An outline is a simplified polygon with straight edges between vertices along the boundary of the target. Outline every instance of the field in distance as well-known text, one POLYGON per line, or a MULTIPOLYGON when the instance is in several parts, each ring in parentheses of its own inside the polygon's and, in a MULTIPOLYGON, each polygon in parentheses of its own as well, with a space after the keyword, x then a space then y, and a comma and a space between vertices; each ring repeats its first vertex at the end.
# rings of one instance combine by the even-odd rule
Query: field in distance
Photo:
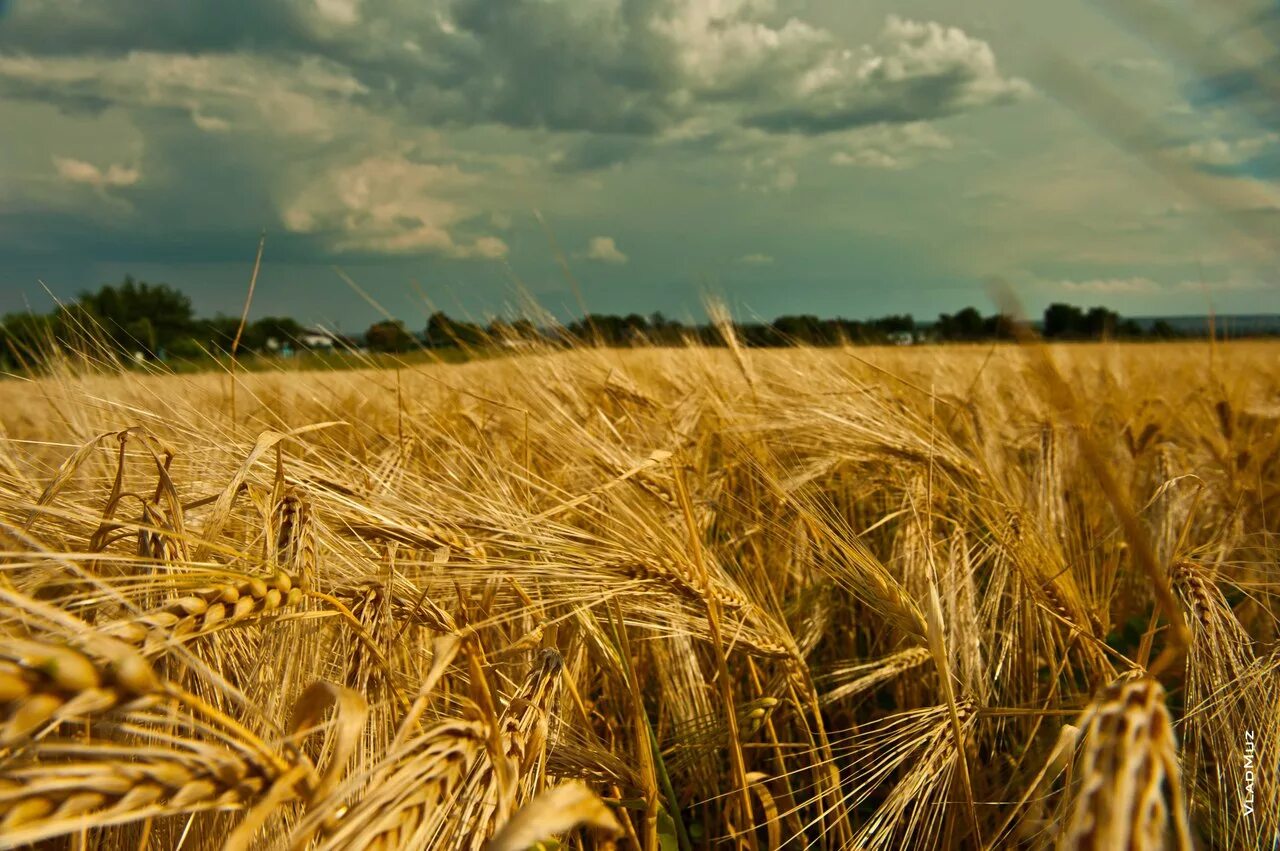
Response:
POLYGON ((1257 848, 1280 836, 1280 660, 1276 646, 1280 560, 1270 525, 1280 513, 1280 342, 868 348, 553 350, 461 364, 332 371, 87 374, 64 362, 43 378, 0 382, 0 848, 45 840, 67 848, 526 848, 555 836, 564 848, 1257 848))

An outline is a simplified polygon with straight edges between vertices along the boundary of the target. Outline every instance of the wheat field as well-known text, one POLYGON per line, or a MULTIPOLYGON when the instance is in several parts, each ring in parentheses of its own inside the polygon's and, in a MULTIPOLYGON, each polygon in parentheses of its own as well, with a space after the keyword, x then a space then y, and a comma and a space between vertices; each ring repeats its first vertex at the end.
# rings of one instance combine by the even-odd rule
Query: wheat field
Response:
POLYGON ((129 848, 1033 849, 1273 848, 1280 833, 1280 676, 1277 547, 1270 528, 1280 509, 1280 345, 1258 342, 753 350, 738 347, 547 351, 465 364, 356 371, 165 375, 56 363, 46 376, 0 383, 0 847, 129 848))

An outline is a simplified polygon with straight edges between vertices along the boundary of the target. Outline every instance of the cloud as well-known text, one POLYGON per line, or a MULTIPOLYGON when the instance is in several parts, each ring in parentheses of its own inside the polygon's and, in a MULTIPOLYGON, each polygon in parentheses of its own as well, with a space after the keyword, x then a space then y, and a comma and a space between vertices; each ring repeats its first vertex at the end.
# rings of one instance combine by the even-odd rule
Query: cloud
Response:
POLYGON ((1025 81, 1000 74, 993 51, 986 42, 969 36, 960 29, 933 22, 918 22, 890 16, 877 43, 857 50, 829 48, 801 74, 784 84, 777 94, 780 105, 750 114, 744 123, 767 131, 821 134, 878 124, 899 124, 935 119, 982 107, 1015 101, 1028 95, 1032 89, 1025 81))
MULTIPOLYGON (((124 86, 120 68, 161 63, 160 54, 177 63, 243 64, 271 91, 274 79, 297 80, 288 69, 299 63, 329 72, 333 82, 415 121, 663 138, 691 120, 776 133, 818 134, 875 124, 928 120, 1013 100, 1030 90, 1025 82, 1001 74, 989 44, 957 28, 890 16, 872 44, 855 44, 798 17, 781 18, 772 0, 558 0, 456 0, 447 6, 403 0, 290 0, 274 2, 194 0, 158 9, 150 0, 51 1, 22 5, 0 33, 0 53, 12 49, 9 63, 91 62, 102 74, 39 86, 39 80, 0 68, 0 82, 11 94, 39 90, 38 96, 98 108, 150 99, 154 88, 139 82, 136 67, 124 86)), ((191 81, 161 79, 160 99, 173 101, 173 87, 191 81)), ((268 97, 266 109, 282 120, 292 112, 268 97)), ((601 151, 586 150, 584 161, 609 157, 601 151)), ((205 82, 216 83, 216 69, 209 68, 205 82)), ((615 144, 614 157, 628 153, 615 144)))
POLYGON ((629 257, 617 248, 614 237, 602 236, 591 237, 586 249, 579 256, 585 259, 597 262, 614 265, 622 265, 628 262, 629 257))
POLYGON ((1100 70, 1113 76, 1138 75, 1165 73, 1169 71, 1171 67, 1165 62, 1155 57, 1137 57, 1130 56, 1116 58, 1102 63, 1098 66, 1100 70))
POLYGON ((1174 288, 1177 292, 1190 293, 1215 292, 1219 293, 1230 292, 1246 292, 1264 289, 1265 285, 1256 280, 1244 279, 1229 279, 1216 281, 1192 280, 1186 280, 1178 283, 1174 288))
POLYGON ((952 140, 925 122, 913 122, 901 125, 883 124, 862 128, 843 134, 841 147, 831 155, 830 162, 835 165, 892 170, 902 169, 915 165, 927 154, 952 149, 952 140))
POLYGON ((0 32, 0 49, 23 53, 123 55, 136 50, 147 51, 161 49, 192 53, 226 51, 253 45, 256 49, 278 49, 295 43, 307 34, 312 0, 287 0, 283 2, 262 2, 258 0, 187 0, 169 3, 156 3, 151 0, 100 0, 91 4, 78 0, 42 0, 38 3, 15 3, 0 32))
POLYGON ((374 156, 332 171, 318 179, 309 182, 285 204, 282 215, 285 226, 292 232, 321 235, 336 251, 399 254, 434 254, 458 258, 503 258, 509 247, 499 238, 487 234, 460 240, 455 231, 476 213, 450 198, 475 181, 455 166, 416 162, 401 156, 374 156))
POLYGON ((1280 133, 1271 132, 1263 134, 1232 139, 1219 137, 1210 138, 1187 144, 1173 149, 1174 154, 1197 165, 1222 167, 1242 165, 1262 153, 1280 144, 1280 133))
POLYGON ((444 70, 447 77, 405 79, 407 100, 423 114, 449 113, 452 119, 469 123, 490 121, 515 127, 646 135, 654 135, 674 122, 680 109, 674 96, 681 86, 670 63, 670 50, 652 26, 651 2, 572 2, 568 0, 511 0, 497 5, 490 0, 459 0, 452 7, 453 34, 440 33, 436 40, 453 66, 444 70))
POLYGON ((1215 280, 1183 280, 1170 285, 1165 285, 1146 277, 1130 277, 1054 281, 1044 282, 1050 289, 1058 289, 1074 294, 1111 295, 1139 295, 1248 292, 1266 289, 1265 285, 1257 279, 1240 277, 1215 280))
POLYGON ((59 176, 69 182, 88 185, 98 189, 114 188, 131 186, 137 183, 141 176, 139 169, 116 164, 109 165, 105 170, 88 162, 72 158, 53 156, 53 164, 59 176))
POLYGON ((330 22, 346 26, 354 25, 360 21, 360 0, 315 0, 315 7, 321 17, 330 22))
POLYGON ((312 58, 292 61, 224 54, 197 56, 171 53, 135 52, 121 58, 93 56, 63 56, 42 58, 0 54, 0 94, 60 104, 65 110, 98 112, 113 107, 163 114, 186 113, 200 130, 227 130, 229 114, 239 116, 278 135, 304 136, 317 141, 332 138, 344 105, 368 90, 345 69, 327 60, 312 58))
POLYGON ((835 165, 842 166, 853 166, 889 170, 895 170, 904 167, 903 161, 892 154, 875 148, 868 148, 849 151, 837 151, 831 157, 830 162, 835 165))
MULTIPOLYGON (((51 102, 64 108, 59 123, 90 134, 105 126, 125 129, 129 142, 106 146, 103 159, 145 146, 149 165, 146 183, 129 194, 133 234, 148 234, 158 243, 173 243, 174 230, 186 228, 212 257, 237 248, 245 232, 279 228, 302 237, 289 243, 313 259, 326 253, 495 259, 507 256, 508 246, 484 218, 502 209, 482 175, 508 167, 513 157, 449 148, 435 131, 416 128, 380 106, 351 72, 333 61, 303 57, 289 62, 251 54, 188 55, 152 52, 37 57, 0 53, 0 97, 20 91, 23 100, 51 102), (243 211, 251 211, 252 222, 244 223, 243 211)), ((141 174, 123 165, 54 161, 62 180, 105 189, 140 183, 141 174)), ((20 184, 23 201, 34 209, 56 209, 101 229, 101 211, 50 194, 37 183, 20 184)))
MULTIPOLYGON (((987 43, 952 26, 890 18, 862 34, 836 31, 792 0, 278 0, 100 0, 15 3, 0 27, 0 115, 42 123, 30 137, 85 133, 103 141, 82 167, 62 168, 59 182, 24 177, 48 171, 48 146, 0 168, 7 208, 58 213, 64 233, 94 232, 102 244, 132 240, 130 252, 176 251, 175 229, 184 231, 185 250, 215 262, 234 254, 262 228, 288 231, 279 242, 320 261, 329 253, 501 258, 516 239, 493 220, 558 191, 571 215, 591 217, 588 180, 565 181, 558 175, 594 173, 630 192, 622 164, 673 203, 699 192, 723 193, 739 181, 754 192, 804 194, 817 185, 828 157, 880 158, 903 168, 931 150, 916 139, 932 119, 1018 98, 1026 86, 1003 73, 987 43), (67 185, 97 186, 118 196, 129 185, 129 233, 67 185), (145 175, 131 175, 145 150, 145 175)), ((588 250, 599 263, 626 257, 613 241, 612 252, 588 250)))
POLYGON ((768 194, 791 192, 799 183, 799 174, 793 165, 782 162, 776 157, 769 156, 761 158, 749 157, 743 161, 743 176, 739 184, 740 189, 768 194))
POLYGON ((217 133, 229 131, 232 126, 231 122, 217 116, 204 114, 197 108, 192 108, 190 115, 191 119, 194 125, 200 130, 211 133, 217 133))
POLYGON ((629 160, 644 147, 644 141, 633 136, 609 134, 584 134, 566 149, 553 156, 552 165, 557 172, 566 173, 574 173, 598 171, 616 166, 629 160))
POLYGON ((1131 277, 1127 278, 1097 279, 1079 281, 1065 280, 1057 282, 1058 287, 1070 293, 1110 294, 1149 294, 1159 292, 1163 289, 1159 284, 1149 278, 1141 277, 1131 277))
POLYGON ((767 266, 774 264, 774 258, 768 254, 760 253, 751 253, 738 258, 738 263, 749 266, 767 266))

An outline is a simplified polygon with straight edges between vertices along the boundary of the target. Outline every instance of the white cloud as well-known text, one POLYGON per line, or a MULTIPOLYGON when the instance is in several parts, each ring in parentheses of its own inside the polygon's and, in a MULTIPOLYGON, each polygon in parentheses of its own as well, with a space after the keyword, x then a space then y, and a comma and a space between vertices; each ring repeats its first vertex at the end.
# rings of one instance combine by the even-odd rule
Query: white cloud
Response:
POLYGON ((853 48, 841 43, 833 33, 791 16, 778 26, 764 22, 776 11, 774 3, 748 0, 695 0, 680 4, 670 16, 656 18, 650 27, 667 39, 674 50, 682 90, 722 100, 735 96, 748 111, 747 123, 770 131, 825 133, 882 122, 903 122, 933 118, 1020 97, 1031 90, 1026 82, 1001 75, 989 44, 953 27, 889 16, 877 42, 853 48))
POLYGON ((958 29, 933 22, 913 21, 890 15, 876 44, 854 49, 838 46, 828 34, 805 39, 808 55, 781 64, 793 74, 776 76, 775 103, 748 116, 747 123, 766 130, 819 134, 883 123, 908 123, 936 118, 1024 97, 1032 90, 1027 82, 1002 75, 989 44, 958 29))
POLYGON ((1257 280, 1243 279, 1229 279, 1216 281, 1192 280, 1183 281, 1177 284, 1174 289, 1179 292, 1188 293, 1197 293, 1246 292, 1264 289, 1264 285, 1257 280))
POLYGON ((1171 285, 1164 285, 1146 277, 1138 276, 1126 278, 1094 279, 1076 281, 1068 280, 1045 282, 1049 288, 1063 290, 1075 294, 1108 295, 1138 295, 1246 292, 1264 289, 1265 285, 1256 279, 1236 278, 1209 281, 1201 280, 1184 280, 1171 285))
POLYGON ((315 7, 321 16, 328 21, 346 26, 354 25, 360 21, 360 0, 315 0, 315 7))
POLYGON ((1162 288, 1157 282, 1145 277, 1131 277, 1127 278, 1097 279, 1078 281, 1066 280, 1058 282, 1058 286, 1062 289, 1073 293, 1108 294, 1148 294, 1160 292, 1162 288))
POLYGON ((140 170, 135 167, 129 167, 118 164, 111 164, 104 170, 91 163, 73 158, 53 156, 53 164, 59 176, 69 182, 88 185, 98 189, 125 187, 136 184, 141 178, 140 170))
POLYGON ((1228 166, 1239 165, 1280 142, 1280 133, 1275 132, 1235 139, 1213 138, 1199 141, 1174 149, 1175 154, 1196 164, 1212 166, 1228 166))
POLYGON ((620 265, 628 262, 628 256, 618 249, 613 237, 605 236, 597 236, 591 238, 585 251, 580 254, 582 258, 598 262, 615 265, 620 265))
POLYGON ((1130 74, 1153 73, 1168 71, 1169 65, 1154 57, 1121 57, 1102 64, 1102 68, 1109 71, 1130 74))
POLYGON ((215 116, 205 114, 201 112, 198 106, 193 106, 190 112, 192 121, 197 128, 206 132, 225 132, 231 129, 231 124, 228 120, 215 116))
POLYGON ((375 155, 311 180, 284 206, 282 217, 287 228, 293 232, 325 234, 338 251, 367 251, 404 254, 419 253, 464 258, 502 258, 508 253, 507 244, 497 237, 482 235, 469 241, 457 239, 454 233, 458 225, 476 214, 449 198, 475 182, 473 177, 452 166, 415 162, 401 156, 375 155))
POLYGON ((915 165, 927 154, 951 149, 953 145, 951 139, 926 122, 914 122, 906 124, 881 124, 850 131, 842 136, 843 146, 831 155, 830 162, 835 165, 891 170, 903 169, 915 165))
POLYGON ((0 54, 0 82, 24 87, 55 102, 102 101, 125 109, 184 110, 200 130, 213 131, 230 128, 229 115, 276 135, 302 136, 314 141, 326 141, 342 128, 346 103, 367 90, 346 69, 328 60, 311 57, 299 61, 232 54, 190 54, 137 51, 121 56, 62 56, 41 58, 0 54))
POLYGON ((749 17, 752 12, 768 11, 772 5, 739 0, 695 0, 678 5, 670 17, 656 19, 651 27, 666 36, 675 48, 679 72, 691 87, 707 91, 734 90, 758 80, 764 70, 802 72, 831 47, 829 34, 795 18, 790 18, 780 27, 775 28, 749 17))
POLYGON ((743 265, 754 266, 765 266, 774 264, 774 258, 768 254, 760 253, 751 253, 738 258, 738 262, 743 265))
POLYGON ((759 157, 748 157, 742 162, 743 175, 739 185, 741 189, 765 194, 790 192, 796 188, 799 182, 798 173, 794 166, 773 156, 759 157))
POLYGON ((442 30, 441 55, 468 55, 476 62, 461 87, 439 92, 430 77, 403 80, 399 90, 455 102, 467 120, 562 130, 590 131, 657 137, 691 121, 704 120, 722 131, 745 126, 777 134, 816 135, 884 122, 901 123, 937 118, 1022 97, 1030 86, 1001 72, 989 44, 954 27, 890 16, 872 44, 851 42, 829 29, 785 12, 775 0, 598 0, 594 2, 506 0, 501 15, 491 13, 492 0, 455 0, 451 8, 457 35, 442 30), (464 50, 453 49, 452 40, 465 40, 464 50))
POLYGON ((492 236, 482 236, 477 238, 461 250, 455 250, 454 256, 499 260, 505 258, 509 252, 509 247, 502 239, 492 236))
POLYGON ((795 188, 798 183, 798 175, 795 169, 789 166, 783 166, 777 173, 774 178, 773 187, 779 191, 786 192, 795 188))
POLYGON ((837 151, 832 155, 830 160, 832 164, 842 166, 854 166, 879 169, 892 170, 904 167, 904 162, 891 154, 875 148, 846 151, 837 151))

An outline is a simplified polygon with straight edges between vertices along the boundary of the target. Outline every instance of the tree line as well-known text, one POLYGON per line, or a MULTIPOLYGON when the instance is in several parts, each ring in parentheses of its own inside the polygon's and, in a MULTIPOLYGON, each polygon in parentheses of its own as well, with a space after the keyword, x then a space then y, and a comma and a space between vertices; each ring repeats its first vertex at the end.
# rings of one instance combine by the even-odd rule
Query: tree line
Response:
MULTIPOLYGON (((556 329, 540 328, 527 318, 512 320, 495 319, 485 325, 453 319, 442 312, 433 313, 422 333, 416 335, 400 320, 375 322, 362 337, 369 350, 388 352, 407 352, 419 347, 476 347, 536 341, 585 341, 611 346, 648 345, 679 345, 692 340, 707 345, 723 345, 725 332, 714 324, 686 324, 657 312, 645 315, 588 314, 556 329)), ((735 322, 732 330, 741 343, 750 347, 820 346, 936 342, 977 342, 1015 339, 1017 322, 1003 313, 984 316, 976 309, 968 306, 954 314, 943 313, 933 322, 917 322, 910 313, 870 319, 821 318, 815 315, 783 315, 770 322, 735 322)), ((1145 338, 1170 339, 1181 335, 1169 323, 1159 319, 1146 331, 1135 321, 1103 307, 1082 308, 1055 303, 1046 309, 1038 329, 1043 337, 1060 340, 1139 339, 1145 338)))
MULTIPOLYGON (((126 277, 123 282, 80 294, 74 301, 45 314, 11 313, 0 319, 0 356, 7 364, 34 362, 52 347, 72 348, 104 344, 128 357, 195 359, 229 353, 284 354, 311 347, 334 347, 400 353, 422 348, 481 348, 537 342, 585 342, 613 346, 644 345, 680 345, 690 340, 716 346, 724 342, 723 330, 711 324, 686 324, 657 312, 647 315, 590 314, 555 328, 540 327, 527 318, 492 320, 482 325, 435 312, 420 332, 395 319, 375 322, 358 338, 329 333, 316 335, 291 317, 263 317, 241 326, 240 317, 197 318, 188 295, 167 284, 151 284, 126 277)), ((921 323, 908 314, 861 320, 823 318, 809 314, 780 316, 771 322, 735 322, 733 332, 744 346, 762 347, 933 342, 977 342, 1014 338, 1016 326, 1012 318, 1001 314, 985 315, 971 306, 952 314, 943 312, 935 321, 921 323)), ((1135 321, 1102 307, 1083 308, 1055 302, 1045 310, 1038 329, 1046 339, 1071 340, 1178 336, 1169 323, 1157 322, 1146 331, 1135 321)))

